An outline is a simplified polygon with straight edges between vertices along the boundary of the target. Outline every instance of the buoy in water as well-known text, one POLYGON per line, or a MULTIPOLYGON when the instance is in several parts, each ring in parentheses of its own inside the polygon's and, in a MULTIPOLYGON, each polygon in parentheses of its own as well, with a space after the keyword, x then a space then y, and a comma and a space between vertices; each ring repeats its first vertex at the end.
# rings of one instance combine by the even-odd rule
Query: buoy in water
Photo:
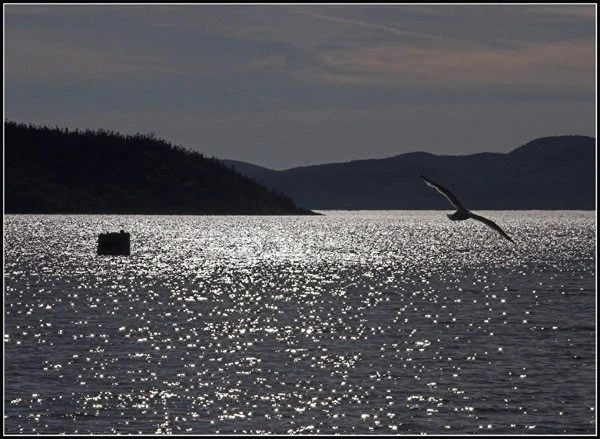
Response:
POLYGON ((97 255, 104 255, 130 256, 130 234, 122 230, 118 233, 101 233, 98 237, 98 242, 97 255))

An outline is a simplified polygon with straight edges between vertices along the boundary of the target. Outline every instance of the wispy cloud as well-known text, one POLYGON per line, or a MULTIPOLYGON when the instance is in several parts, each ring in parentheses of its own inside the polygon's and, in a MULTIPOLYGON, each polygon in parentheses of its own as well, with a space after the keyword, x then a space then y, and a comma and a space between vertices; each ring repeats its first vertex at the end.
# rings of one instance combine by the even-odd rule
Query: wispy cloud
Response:
POLYGON ((596 7, 592 4, 572 5, 565 4, 561 5, 540 5, 535 7, 535 12, 567 17, 571 17, 579 19, 595 20, 597 15, 596 7))
POLYGON ((391 26, 353 19, 310 12, 302 10, 293 10, 292 12, 295 14, 322 20, 334 22, 371 29, 393 34, 402 37, 408 37, 417 38, 421 40, 428 40, 446 44, 450 43, 467 44, 463 41, 455 40, 443 35, 434 35, 425 33, 406 30, 391 26))
POLYGON ((487 50, 477 48, 465 49, 442 49, 422 48, 401 44, 359 48, 324 52, 322 56, 323 64, 330 68, 322 73, 322 79, 336 82, 420 86, 456 86, 474 85, 528 87, 544 87, 592 91, 594 84, 594 65, 589 61, 595 58, 595 43, 590 41, 552 43, 538 42, 524 43, 516 47, 487 50))

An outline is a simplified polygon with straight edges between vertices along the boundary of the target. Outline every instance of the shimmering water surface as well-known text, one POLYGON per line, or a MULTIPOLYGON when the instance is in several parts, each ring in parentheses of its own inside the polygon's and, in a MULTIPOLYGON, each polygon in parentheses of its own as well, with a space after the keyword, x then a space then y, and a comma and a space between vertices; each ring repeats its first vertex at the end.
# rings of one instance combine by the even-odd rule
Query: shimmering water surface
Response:
POLYGON ((5 254, 4 403, 5 433, 184 433, 399 434, 438 433, 590 434, 596 432, 596 212, 532 212, 479 212, 498 222, 516 242, 515 246, 477 221, 450 222, 443 212, 330 212, 318 217, 89 216, 6 215, 4 219, 5 254), (98 233, 124 229, 131 233, 132 257, 95 256, 98 233))

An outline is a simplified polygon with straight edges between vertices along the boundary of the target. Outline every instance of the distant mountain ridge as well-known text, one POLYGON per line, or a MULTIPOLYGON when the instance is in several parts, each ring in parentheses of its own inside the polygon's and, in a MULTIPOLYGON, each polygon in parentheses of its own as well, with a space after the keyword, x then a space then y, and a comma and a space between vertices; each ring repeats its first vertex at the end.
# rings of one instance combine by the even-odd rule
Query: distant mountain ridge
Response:
POLYGON ((419 176, 423 174, 453 191, 469 209, 490 210, 595 210, 596 140, 590 136, 566 135, 538 138, 507 153, 482 153, 460 156, 436 155, 424 152, 413 152, 382 159, 355 160, 351 162, 306 166, 277 171, 239 161, 225 160, 226 163, 267 186, 288 195, 301 205, 314 210, 339 209, 391 210, 396 209, 421 209, 452 210, 452 206, 440 194, 423 184, 419 176))
POLYGON ((5 213, 158 214, 199 215, 207 214, 284 215, 305 215, 314 213, 296 206, 293 200, 246 177, 217 160, 166 142, 151 135, 126 136, 104 130, 69 131, 65 129, 34 126, 5 121, 5 213))

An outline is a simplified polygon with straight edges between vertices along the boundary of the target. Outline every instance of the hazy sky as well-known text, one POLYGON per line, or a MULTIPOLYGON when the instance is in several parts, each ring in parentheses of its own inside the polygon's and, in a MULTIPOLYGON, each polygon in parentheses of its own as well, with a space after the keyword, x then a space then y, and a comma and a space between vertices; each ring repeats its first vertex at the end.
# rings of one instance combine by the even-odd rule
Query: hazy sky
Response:
POLYGON ((537 137, 566 134, 596 135, 596 5, 311 5, 97 5, 61 6, 4 4, 5 60, 5 120, 74 128, 103 128, 124 133, 149 133, 210 156, 240 160, 280 170, 301 165, 387 157, 415 150, 440 154, 465 154, 490 151, 507 152, 537 137))

